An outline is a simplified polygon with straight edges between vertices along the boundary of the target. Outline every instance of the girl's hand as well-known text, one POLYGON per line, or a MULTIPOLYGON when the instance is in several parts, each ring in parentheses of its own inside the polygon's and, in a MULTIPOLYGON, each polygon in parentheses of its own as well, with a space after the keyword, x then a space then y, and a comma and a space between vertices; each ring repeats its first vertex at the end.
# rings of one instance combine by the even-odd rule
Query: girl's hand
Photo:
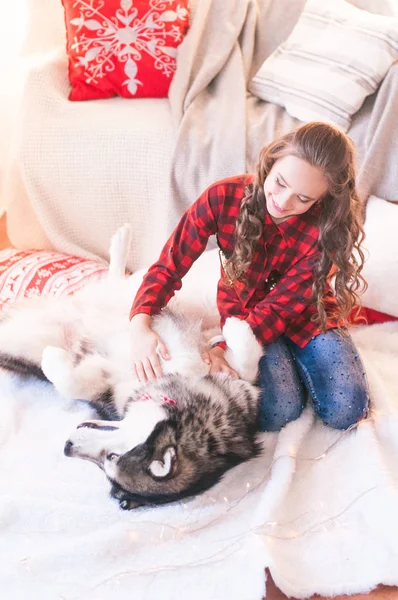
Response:
POLYGON ((206 352, 205 351, 202 355, 203 360, 210 365, 210 374, 215 374, 220 372, 226 374, 235 379, 239 379, 237 372, 231 367, 225 359, 225 352, 223 348, 217 346, 206 352))
POLYGON ((163 375, 159 354, 165 360, 169 360, 170 357, 167 349, 160 337, 151 329, 150 325, 151 319, 149 315, 141 314, 137 314, 131 319, 130 326, 132 345, 133 373, 136 378, 142 383, 154 380, 163 375))

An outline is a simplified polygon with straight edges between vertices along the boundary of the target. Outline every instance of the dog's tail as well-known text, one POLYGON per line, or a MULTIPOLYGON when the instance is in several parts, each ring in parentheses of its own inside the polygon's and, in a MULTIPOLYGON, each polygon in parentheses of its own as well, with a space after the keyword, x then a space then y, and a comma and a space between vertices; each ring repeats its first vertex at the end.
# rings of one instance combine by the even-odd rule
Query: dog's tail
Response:
POLYGON ((41 367, 32 361, 27 360, 24 358, 20 358, 3 353, 0 353, 0 369, 16 374, 21 377, 32 377, 38 379, 42 381, 49 381, 42 371, 41 367))
POLYGON ((108 278, 111 279, 119 279, 125 277, 126 271, 127 259, 131 243, 131 235, 132 229, 130 224, 125 224, 121 227, 120 227, 112 237, 110 245, 109 254, 110 260, 108 278))

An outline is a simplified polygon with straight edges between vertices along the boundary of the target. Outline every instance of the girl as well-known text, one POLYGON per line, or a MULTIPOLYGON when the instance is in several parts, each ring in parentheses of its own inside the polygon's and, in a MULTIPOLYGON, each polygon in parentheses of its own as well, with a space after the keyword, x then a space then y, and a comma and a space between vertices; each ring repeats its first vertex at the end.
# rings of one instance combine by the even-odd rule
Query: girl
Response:
MULTIPOLYGON (((345 327, 347 318, 357 301, 357 293, 363 280, 360 274, 363 266, 361 208, 355 184, 354 147, 350 139, 338 129, 328 124, 314 122, 305 125, 273 142, 261 151, 256 175, 247 174, 225 179, 210 186, 184 214, 162 251, 159 260, 149 269, 135 298, 130 316, 135 345, 133 357, 135 374, 142 383, 162 375, 157 350, 167 359, 167 349, 151 328, 151 315, 158 313, 181 286, 181 279, 206 247, 209 236, 216 235, 222 264, 217 300, 222 326, 228 316, 236 316, 247 321, 265 348, 259 367, 262 396, 260 415, 260 430, 276 431, 299 416, 305 404, 307 391, 311 397, 315 411, 325 424, 338 429, 346 429, 367 415, 369 397, 365 373, 360 357, 345 327), (333 290, 330 285, 331 273, 334 277, 333 290)), ((221 371, 237 376, 224 359, 224 345, 220 341, 205 357, 211 365, 211 372, 221 371)))

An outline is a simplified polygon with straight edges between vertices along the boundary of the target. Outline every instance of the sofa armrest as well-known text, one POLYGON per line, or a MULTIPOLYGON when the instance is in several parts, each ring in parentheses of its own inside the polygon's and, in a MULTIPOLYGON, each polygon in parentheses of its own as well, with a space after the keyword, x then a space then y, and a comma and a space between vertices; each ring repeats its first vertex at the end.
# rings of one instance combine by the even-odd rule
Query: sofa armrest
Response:
POLYGON ((125 222, 131 223, 133 228, 133 242, 128 264, 130 271, 154 262, 170 230, 171 216, 174 210, 170 189, 171 160, 175 139, 168 99, 136 99, 129 101, 119 97, 89 102, 69 102, 68 97, 67 57, 61 52, 39 56, 28 72, 18 122, 18 141, 8 183, 7 195, 10 201, 8 223, 9 237, 16 247, 42 246, 73 254, 82 254, 90 258, 97 256, 107 258, 109 240, 114 231, 125 222), (20 220, 25 214, 25 223, 20 220))

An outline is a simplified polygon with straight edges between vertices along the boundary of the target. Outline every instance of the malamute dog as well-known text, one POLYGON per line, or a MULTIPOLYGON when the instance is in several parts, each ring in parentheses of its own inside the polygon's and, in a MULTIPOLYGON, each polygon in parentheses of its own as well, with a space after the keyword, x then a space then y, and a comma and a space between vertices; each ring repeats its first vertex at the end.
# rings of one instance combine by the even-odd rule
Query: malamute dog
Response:
POLYGON ((23 376, 34 376, 51 382, 63 397, 88 401, 103 420, 86 421, 77 428, 66 442, 64 451, 66 455, 91 460, 103 469, 111 485, 111 494, 124 509, 167 503, 203 492, 216 483, 229 468, 258 455, 260 447, 256 440, 259 390, 254 385, 262 349, 247 323, 234 318, 227 321, 223 331, 228 346, 226 359, 241 377, 236 380, 222 374, 210 375, 201 354, 211 333, 202 329, 200 322, 178 312, 171 300, 169 307, 153 320, 153 326, 167 346, 171 359, 162 363, 164 376, 144 385, 133 378, 128 314, 133 295, 129 279, 124 277, 126 259, 130 236, 130 227, 124 226, 112 237, 109 275, 106 281, 92 285, 71 297, 60 299, 32 299, 9 311, 0 323, 0 367, 23 376))

